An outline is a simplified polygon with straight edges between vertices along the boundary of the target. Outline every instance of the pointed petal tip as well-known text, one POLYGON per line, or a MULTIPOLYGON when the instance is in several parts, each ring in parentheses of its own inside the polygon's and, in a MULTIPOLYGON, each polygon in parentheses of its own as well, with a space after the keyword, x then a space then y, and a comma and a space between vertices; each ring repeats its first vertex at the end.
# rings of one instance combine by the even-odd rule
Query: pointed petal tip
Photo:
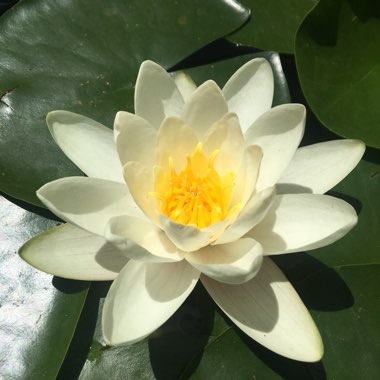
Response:
POLYGON ((157 63, 153 61, 148 59, 149 60, 145 60, 141 63, 140 68, 147 66, 151 66, 158 67, 162 68, 162 66, 157 63))
POLYGON ((51 111, 47 113, 46 118, 46 122, 49 126, 50 123, 51 125, 52 119, 57 111, 51 111))
MULTIPOLYGON (((271 347, 267 347, 267 348, 280 355, 290 359, 302 362, 308 363, 312 363, 319 362, 323 358, 324 352, 324 347, 322 339, 318 329, 312 320, 313 325, 312 330, 307 332, 309 336, 308 340, 304 340, 299 348, 288 351, 288 343, 279 341, 279 342, 271 347)), ((262 345, 266 346, 264 342, 260 342, 262 345)), ((293 339, 290 336, 289 339, 293 339)))
POLYGON ((324 352, 324 347, 322 339, 318 329, 314 324, 314 329, 313 333, 314 333, 309 342, 309 347, 303 347, 299 354, 294 356, 289 358, 300 361, 305 362, 313 363, 318 362, 323 358, 324 352))
POLYGON ((62 120, 60 119, 75 118, 88 118, 84 116, 70 111, 64 110, 52 110, 47 113, 46 118, 47 125, 50 126, 56 121, 60 122, 62 120))
POLYGON ((67 111, 61 110, 55 110, 48 112, 46 116, 46 123, 52 135, 54 136, 54 123, 59 122, 62 116, 66 114, 70 114, 72 113, 67 111))
POLYGON ((363 156, 364 153, 366 149, 366 145, 362 140, 353 139, 349 139, 345 140, 347 143, 347 144, 351 145, 353 149, 355 149, 360 157, 363 156))
POLYGON ((118 337, 113 336, 109 335, 106 328, 105 327, 105 323, 102 317, 102 330, 103 338, 107 346, 115 347, 124 345, 126 346, 131 345, 135 343, 137 343, 141 341, 147 337, 152 333, 155 331, 143 336, 139 336, 138 338, 130 339, 125 339, 127 338, 121 339, 117 339, 118 337))
POLYGON ((136 82, 136 87, 138 82, 141 76, 142 75, 146 75, 143 73, 148 72, 156 72, 158 71, 163 72, 166 74, 164 75, 169 75, 165 69, 164 67, 163 67, 159 64, 151 60, 146 60, 142 62, 139 68, 139 71, 136 82))
POLYGON ((258 57, 250 60, 240 67, 239 70, 242 70, 250 66, 256 66, 258 67, 262 65, 271 70, 272 72, 271 66, 268 60, 262 57, 258 57))

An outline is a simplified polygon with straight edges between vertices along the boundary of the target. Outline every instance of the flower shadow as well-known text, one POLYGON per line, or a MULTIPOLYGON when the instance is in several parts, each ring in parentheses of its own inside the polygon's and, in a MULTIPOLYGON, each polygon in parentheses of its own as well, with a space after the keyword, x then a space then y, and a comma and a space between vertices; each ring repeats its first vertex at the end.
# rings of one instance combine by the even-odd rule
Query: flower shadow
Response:
POLYGON ((275 353, 266 348, 254 341, 237 329, 236 332, 247 346, 254 352, 258 359, 264 363, 268 367, 279 375, 282 379, 304 379, 323 380, 327 380, 327 376, 325 368, 322 361, 314 363, 307 363, 289 359, 275 353))
POLYGON ((272 258, 283 271, 298 293, 308 309, 322 311, 339 311, 353 306, 354 302, 353 296, 349 288, 337 271, 329 267, 309 254, 300 252, 295 254, 287 255, 280 255, 272 258))
MULTIPOLYGON (((88 357, 92 343, 94 345, 94 333, 97 322, 99 312, 101 299, 105 298, 111 284, 109 281, 99 281, 91 284, 88 294, 73 337, 64 360, 57 376, 57 380, 76 379, 79 377, 88 357)), ((63 281, 72 281, 54 277, 55 281, 60 284, 60 288, 63 281)), ((81 282, 84 284, 88 284, 88 282, 81 282)), ((80 283, 80 281, 76 281, 75 282, 80 283)))
POLYGON ((116 274, 120 272, 120 271, 125 265, 128 261, 128 258, 120 253, 118 253, 114 246, 110 243, 105 243, 98 251, 95 256, 95 261, 104 268, 113 272, 116 274))
POLYGON ((213 327, 214 315, 216 306, 209 298, 206 291, 199 282, 194 290, 184 303, 173 316, 149 337, 148 343, 151 365, 155 376, 157 380, 166 380, 182 378, 191 374, 197 367, 202 357, 203 351, 207 343, 213 327))
MULTIPOLYGON (((351 307, 354 303, 354 298, 349 288, 344 281, 335 270, 327 266, 307 253, 297 253, 297 254, 273 256, 271 257, 282 270, 293 285, 308 309, 319 311, 336 311, 345 309, 351 307)), ((251 339, 238 328, 221 312, 221 314, 226 321, 245 344, 255 355, 261 361, 269 368, 278 374, 281 378, 288 379, 301 379, 312 378, 318 380, 326 380, 327 376, 323 361, 315 363, 305 363, 285 358, 272 352, 251 339)))

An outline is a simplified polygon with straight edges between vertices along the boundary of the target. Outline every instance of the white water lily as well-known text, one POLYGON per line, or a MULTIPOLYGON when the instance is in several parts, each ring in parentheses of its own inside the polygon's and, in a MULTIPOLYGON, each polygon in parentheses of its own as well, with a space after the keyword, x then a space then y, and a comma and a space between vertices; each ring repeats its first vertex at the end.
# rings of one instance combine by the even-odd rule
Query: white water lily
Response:
POLYGON ((183 303, 199 280, 227 316, 246 334, 274 352, 289 358, 310 362, 321 360, 323 352, 322 340, 312 318, 291 284, 268 256, 313 249, 332 243, 347 233, 358 221, 354 209, 342 200, 323 194, 345 177, 358 163, 364 151, 364 143, 352 140, 339 140, 298 148, 304 132, 305 108, 299 104, 286 104, 271 108, 274 88, 272 69, 265 59, 253 59, 239 69, 221 90, 214 81, 207 81, 197 88, 183 73, 173 77, 157 64, 147 60, 141 66, 135 90, 135 114, 120 111, 116 116, 113 131, 86 117, 65 111, 54 111, 48 115, 47 122, 54 139, 63 151, 88 177, 69 177, 50 182, 38 190, 37 196, 50 210, 67 222, 30 240, 21 249, 21 256, 35 267, 61 277, 86 280, 115 280, 105 300, 102 323, 105 341, 112 346, 142 340, 164 323, 183 303))

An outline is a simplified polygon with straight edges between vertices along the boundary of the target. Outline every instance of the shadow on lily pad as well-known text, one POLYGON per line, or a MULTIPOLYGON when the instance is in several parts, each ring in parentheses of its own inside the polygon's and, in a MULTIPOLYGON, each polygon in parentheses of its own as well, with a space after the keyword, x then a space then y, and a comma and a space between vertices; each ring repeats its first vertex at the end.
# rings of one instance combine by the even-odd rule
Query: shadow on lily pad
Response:
POLYGON ((42 207, 37 206, 27 202, 20 200, 0 191, 0 196, 2 196, 9 201, 25 210, 33 213, 48 219, 57 221, 57 224, 63 223, 61 222, 63 221, 47 209, 42 207))
POLYGON ((345 201, 351 205, 355 210, 358 215, 359 215, 362 209, 362 203, 358 199, 343 193, 335 191, 330 191, 326 194, 340 199, 341 199, 345 201))
POLYGON ((311 363, 306 363, 288 359, 273 352, 267 349, 245 335, 241 331, 236 328, 238 334, 244 342, 255 354, 263 363, 279 375, 284 379, 304 379, 323 380, 327 380, 327 377, 323 362, 311 363))
POLYGON ((210 299, 206 291, 200 283, 199 283, 186 301, 174 315, 154 333, 150 337, 148 342, 151 365, 155 376, 157 380, 166 380, 182 378, 188 378, 198 365, 202 357, 203 350, 207 343, 212 330, 214 318, 215 304, 210 299))
MULTIPOLYGON (((78 322, 76 330, 63 363, 57 377, 57 380, 76 379, 78 378, 82 370, 87 359, 92 344, 94 344, 94 334, 100 307, 100 300, 105 297, 112 282, 92 282, 82 313, 78 322)), ((59 280, 63 280, 55 277, 56 281, 62 284, 59 280)))
POLYGON ((73 280, 65 279, 60 277, 54 276, 52 280, 52 285, 58 290, 63 293, 70 294, 78 293, 78 292, 82 291, 88 287, 89 286, 89 282, 85 281, 73 280))
POLYGON ((354 303, 354 298, 349 288, 344 281, 336 271, 306 253, 296 253, 292 254, 272 257, 276 263, 283 271, 295 288, 308 309, 323 311, 336 311, 345 309, 351 307, 354 303))

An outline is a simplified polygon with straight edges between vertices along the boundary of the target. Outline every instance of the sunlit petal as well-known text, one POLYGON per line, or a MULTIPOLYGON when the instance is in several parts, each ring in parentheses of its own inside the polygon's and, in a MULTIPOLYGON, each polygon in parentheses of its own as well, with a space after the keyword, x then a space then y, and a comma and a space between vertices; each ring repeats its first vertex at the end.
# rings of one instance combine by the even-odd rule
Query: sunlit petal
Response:
POLYGON ((271 108, 274 89, 273 73, 268 61, 262 58, 258 58, 249 61, 234 73, 223 88, 223 92, 225 96, 230 111, 235 112, 238 116, 244 133, 257 118, 271 108))
POLYGON ((137 262, 132 260, 127 264, 113 283, 107 295, 103 308, 102 327, 104 337, 108 345, 117 345, 125 343, 132 343, 140 340, 147 336, 163 324, 182 304, 194 288, 199 278, 199 271, 184 261, 176 263, 162 263, 158 264, 137 262))
POLYGON ((51 229, 36 236, 21 247, 19 253, 24 260, 33 266, 43 271, 53 275, 65 278, 89 281, 98 281, 113 280, 129 260, 116 247, 109 243, 102 237, 95 235, 84 230, 69 224, 65 224, 51 229))
POLYGON ((263 246, 265 254, 269 255, 309 250, 318 248, 330 244, 343 237, 347 232, 353 228, 357 221, 357 216, 353 207, 346 202, 340 199, 325 195, 309 194, 288 194, 277 196, 263 221, 253 228, 248 235, 259 241, 263 246))
POLYGON ((67 222, 74 224, 88 231, 98 235, 103 236, 107 224, 110 218, 120 215, 131 215, 144 217, 131 196, 125 184, 95 178, 79 177, 66 177, 46 184, 37 191, 37 195, 42 202, 55 214, 67 222))
POLYGON ((184 101, 172 77, 159 65, 151 61, 146 61, 141 64, 136 82, 135 97, 135 113, 149 122, 153 126, 158 128, 166 116, 181 116, 184 105, 184 101))
POLYGON ((209 245, 195 252, 188 253, 184 256, 188 262, 204 274, 209 277, 221 282, 231 284, 240 284, 250 280, 259 272, 262 261, 262 248, 259 243, 252 239, 240 239, 228 244, 218 245, 209 245))
POLYGON ((278 181, 277 188, 279 193, 296 193, 309 192, 322 194, 329 190, 337 184, 353 170, 363 156, 365 149, 365 145, 362 141, 354 140, 335 140, 311 145, 299 148, 289 165, 278 181))
POLYGON ((122 169, 113 139, 113 135, 112 130, 93 120, 81 115, 66 111, 52 111, 47 116, 47 123, 50 131, 54 139, 64 153, 88 176, 114 181, 123 182, 122 169))
POLYGON ((258 275, 248 282, 238 286, 220 283, 205 276, 201 276, 201 281, 214 300, 235 324, 249 336, 264 346, 281 355, 293 359, 308 362, 315 362, 320 360, 323 354, 323 344, 319 333, 307 309, 290 283, 278 268, 269 258, 265 258, 258 275))

